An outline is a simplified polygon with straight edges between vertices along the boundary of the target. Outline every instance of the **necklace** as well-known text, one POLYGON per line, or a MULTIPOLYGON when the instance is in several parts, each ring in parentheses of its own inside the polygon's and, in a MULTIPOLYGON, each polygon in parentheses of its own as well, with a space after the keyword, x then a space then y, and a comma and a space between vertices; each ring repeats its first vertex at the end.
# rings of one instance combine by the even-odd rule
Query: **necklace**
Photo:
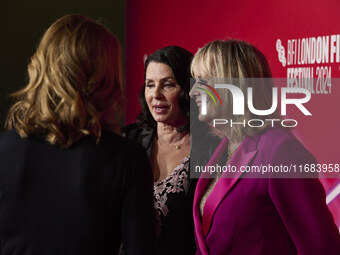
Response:
POLYGON ((170 143, 167 143, 158 138, 158 140, 161 144, 173 147, 177 150, 180 150, 185 143, 188 139, 190 136, 190 134, 184 136, 184 140, 181 143, 174 145, 170 143))

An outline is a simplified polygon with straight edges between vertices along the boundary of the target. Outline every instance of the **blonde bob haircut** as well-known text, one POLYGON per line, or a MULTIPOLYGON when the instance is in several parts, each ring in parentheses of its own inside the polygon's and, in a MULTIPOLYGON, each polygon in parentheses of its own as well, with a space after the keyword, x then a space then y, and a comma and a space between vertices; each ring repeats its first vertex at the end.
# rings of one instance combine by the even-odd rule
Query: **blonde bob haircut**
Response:
POLYGON ((120 115, 123 108, 123 100, 121 54, 120 44, 116 38, 107 28, 95 21, 82 15, 71 14, 62 17, 53 23, 44 34, 37 49, 28 66, 29 81, 26 87, 13 94, 18 100, 11 108, 7 117, 6 126, 9 130, 15 128, 21 137, 26 137, 30 135, 37 135, 42 137, 50 143, 66 148, 84 136, 89 135, 94 136, 99 142, 103 128, 115 131, 119 127, 120 115))
POLYGON ((240 139, 243 139, 245 135, 252 135, 266 128, 269 123, 264 122, 263 127, 250 127, 247 124, 250 119, 260 119, 262 120, 272 118, 279 119, 277 111, 269 116, 260 116, 252 114, 247 106, 247 87, 253 87, 253 104, 256 110, 265 110, 271 108, 272 104, 272 92, 273 84, 271 72, 267 61, 264 55, 255 47, 246 42, 238 40, 214 40, 198 50, 193 59, 191 66, 191 70, 192 76, 197 78, 199 74, 194 72, 200 68, 206 76, 201 78, 212 78, 215 82, 232 84, 238 86, 242 91, 245 97, 245 103, 244 107, 245 111, 245 115, 233 115, 233 98, 231 92, 225 89, 216 89, 220 96, 223 103, 221 114, 221 118, 241 123, 245 120, 246 128, 241 124, 236 124, 231 127, 231 136, 235 136, 240 139))

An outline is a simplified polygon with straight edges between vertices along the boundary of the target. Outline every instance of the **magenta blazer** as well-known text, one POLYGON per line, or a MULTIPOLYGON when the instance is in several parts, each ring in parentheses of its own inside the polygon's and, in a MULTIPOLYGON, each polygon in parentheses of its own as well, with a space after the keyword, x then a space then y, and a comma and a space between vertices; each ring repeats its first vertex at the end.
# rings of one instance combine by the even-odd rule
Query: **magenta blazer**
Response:
MULTIPOLYGON (((324 188, 317 178, 241 178, 242 174, 238 173, 232 178, 224 178, 224 172, 206 202, 202 220, 199 211, 199 203, 209 183, 209 179, 200 178, 196 187, 193 210, 197 248, 196 255, 284 255, 298 254, 303 255, 340 255, 340 237, 339 232, 335 225, 331 214, 326 205, 324 188)), ((230 164, 238 168, 242 166, 266 164, 279 165, 314 163, 315 159, 294 136, 290 133, 278 128, 271 128, 260 134, 245 137, 242 143, 232 157, 230 164)), ((219 147, 215 152, 208 164, 212 165, 217 162, 228 142, 227 139, 223 139, 219 147)))

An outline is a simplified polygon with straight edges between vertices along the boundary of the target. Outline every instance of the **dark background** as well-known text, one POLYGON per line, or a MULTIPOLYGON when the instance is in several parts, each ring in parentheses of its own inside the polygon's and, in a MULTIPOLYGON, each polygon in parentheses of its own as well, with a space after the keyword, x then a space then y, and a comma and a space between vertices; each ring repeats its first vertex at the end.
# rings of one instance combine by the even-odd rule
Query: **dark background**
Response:
POLYGON ((63 0, 53 1, 43 0, 19 1, 13 0, 11 1, 1 1, 0 8, 0 106, 0 131, 4 131, 4 121, 9 108, 13 101, 9 94, 25 86, 28 80, 27 75, 27 66, 36 49, 37 45, 45 30, 56 20, 63 15, 71 13, 80 13, 88 16, 96 20, 98 19, 114 33, 120 41, 124 52, 125 36, 125 0, 97 0, 93 1, 85 0, 63 0))

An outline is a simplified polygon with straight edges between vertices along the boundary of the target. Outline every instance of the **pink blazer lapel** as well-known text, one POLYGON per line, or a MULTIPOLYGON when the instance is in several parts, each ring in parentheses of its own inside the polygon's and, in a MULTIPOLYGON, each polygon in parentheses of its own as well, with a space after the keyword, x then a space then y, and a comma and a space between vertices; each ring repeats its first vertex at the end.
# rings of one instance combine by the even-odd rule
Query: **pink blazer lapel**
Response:
POLYGON ((202 228, 205 237, 207 235, 210 229, 213 217, 214 214, 218 206, 231 189, 237 182, 240 177, 243 173, 239 170, 241 166, 247 166, 255 156, 257 152, 256 147, 249 151, 245 152, 244 148, 246 137, 242 143, 236 151, 230 161, 228 165, 236 167, 237 171, 236 173, 230 173, 224 172, 221 176, 215 187, 207 199, 204 207, 204 211, 202 221, 202 228))
POLYGON ((203 255, 208 255, 207 246, 205 241, 205 237, 203 233, 203 229, 202 227, 200 214, 199 205, 200 199, 199 199, 203 194, 210 180, 211 179, 204 178, 200 179, 199 179, 197 183, 194 197, 193 212, 194 223, 196 240, 197 241, 197 245, 203 255))
MULTIPOLYGON (((209 173, 202 173, 201 177, 200 178, 197 183, 194 196, 193 213, 195 229, 195 233, 198 246, 202 254, 203 255, 208 255, 207 245, 206 244, 205 240, 205 236, 203 232, 199 207, 200 201, 210 181, 211 177, 209 173)), ((207 164, 207 166, 210 166, 216 164, 219 160, 223 154, 225 150, 228 143, 228 138, 224 137, 217 148, 207 164)))

